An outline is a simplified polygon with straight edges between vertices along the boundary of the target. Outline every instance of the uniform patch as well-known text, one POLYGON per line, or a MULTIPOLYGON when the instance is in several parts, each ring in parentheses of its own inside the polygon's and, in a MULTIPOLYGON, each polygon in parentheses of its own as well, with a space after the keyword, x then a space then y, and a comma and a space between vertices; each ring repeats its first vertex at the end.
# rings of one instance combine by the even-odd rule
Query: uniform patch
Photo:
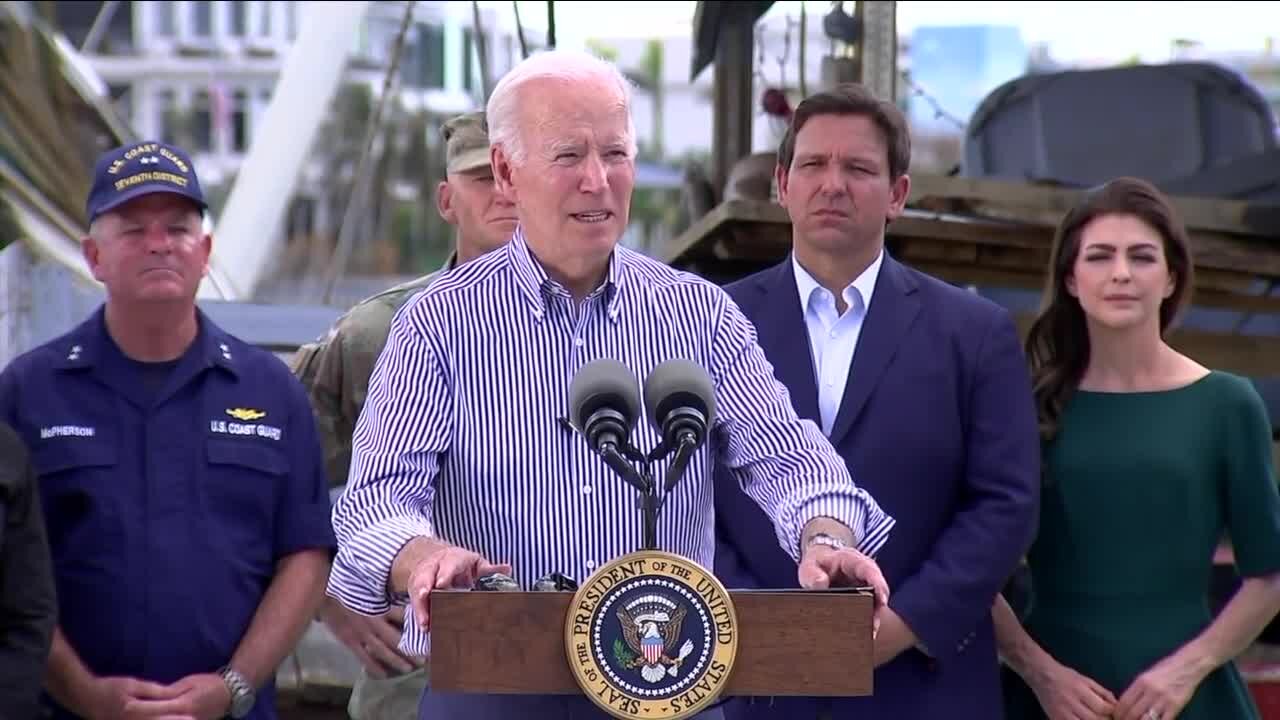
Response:
POLYGON ((256 409, 236 407, 238 408, 230 408, 225 411, 227 415, 241 421, 249 421, 258 420, 266 417, 266 412, 256 409))
POLYGON ((92 427, 73 425, 57 425, 59 426, 41 427, 40 434, 41 439, 47 439, 59 437, 94 437, 96 434, 96 429, 92 427))
POLYGON ((210 433, 237 436, 255 436, 277 441, 282 440, 282 430, 277 427, 256 423, 243 423, 215 419, 210 421, 210 433))
POLYGON ((613 717, 634 720, 657 718, 675 720, 695 715, 713 702, 725 687, 733 665, 738 643, 737 618, 728 592, 712 574, 685 558, 657 551, 641 551, 620 558, 592 574, 575 595, 566 622, 566 649, 571 670, 584 694, 613 717))

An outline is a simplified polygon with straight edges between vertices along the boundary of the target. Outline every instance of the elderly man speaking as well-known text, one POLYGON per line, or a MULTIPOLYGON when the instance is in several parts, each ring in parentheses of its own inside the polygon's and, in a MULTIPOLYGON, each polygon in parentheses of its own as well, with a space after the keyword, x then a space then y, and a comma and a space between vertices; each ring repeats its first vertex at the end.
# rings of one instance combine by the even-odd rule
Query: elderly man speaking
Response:
MULTIPOLYGON (((711 466, 718 461, 735 471, 745 492, 772 518, 779 543, 795 558, 802 587, 871 584, 882 608, 889 590, 873 559, 895 522, 858 486, 815 424, 798 418, 756 340, 754 329, 719 287, 620 247, 634 182, 636 149, 628 83, 614 66, 590 55, 559 50, 533 55, 504 76, 488 102, 492 162, 498 187, 516 206, 520 226, 509 245, 444 275, 397 313, 355 431, 350 480, 332 515, 340 546, 327 591, 357 613, 382 614, 393 604, 408 604, 401 648, 409 654, 428 654, 428 595, 434 588, 467 587, 486 572, 507 571, 527 589, 539 577, 558 571, 583 580, 596 568, 635 549, 641 523, 632 488, 618 479, 580 436, 564 427, 570 382, 578 368, 599 357, 616 359, 641 378, 667 359, 684 358, 706 368, 715 387, 716 418, 709 437, 666 502, 657 538, 659 547, 711 568, 715 551, 711 466)), ((419 718, 607 717, 584 697, 453 695, 425 691, 419 718)), ((656 430, 638 426, 641 445, 657 444, 656 430)), ((721 710, 713 707, 698 717, 720 718, 721 710)))

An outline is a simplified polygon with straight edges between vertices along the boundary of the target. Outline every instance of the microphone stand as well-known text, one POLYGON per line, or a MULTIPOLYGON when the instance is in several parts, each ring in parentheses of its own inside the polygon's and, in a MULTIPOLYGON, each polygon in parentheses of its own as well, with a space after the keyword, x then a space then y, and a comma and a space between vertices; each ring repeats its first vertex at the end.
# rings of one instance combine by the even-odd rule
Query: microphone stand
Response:
POLYGON ((666 496, 682 478, 697 447, 697 440, 693 433, 687 431, 681 433, 675 455, 668 470, 663 496, 664 503, 666 496))
POLYGON ((660 503, 656 494, 656 484, 653 480, 646 458, 629 445, 620 450, 615 443, 605 442, 600 454, 611 469, 639 491, 638 506, 642 513, 643 523, 643 550, 657 550, 657 516, 660 503), (633 460, 639 467, 632 465, 633 460))
MULTIPOLYGON (((683 477, 692 458, 699 446, 697 434, 690 429, 682 428, 677 431, 677 440, 674 448, 666 440, 662 441, 648 454, 637 451, 619 432, 601 436, 598 453, 609 468, 638 491, 637 505, 642 514, 642 550, 658 550, 657 533, 658 516, 670 492, 683 477), (672 454, 673 449, 675 454, 668 469, 666 480, 660 489, 649 466, 672 454)), ((586 438, 587 433, 562 417, 561 422, 586 438)))

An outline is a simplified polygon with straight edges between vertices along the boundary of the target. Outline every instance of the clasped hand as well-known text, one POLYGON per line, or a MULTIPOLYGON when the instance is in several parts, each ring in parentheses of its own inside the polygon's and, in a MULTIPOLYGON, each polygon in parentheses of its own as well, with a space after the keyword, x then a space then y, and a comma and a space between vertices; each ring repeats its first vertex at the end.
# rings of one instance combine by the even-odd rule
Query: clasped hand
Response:
POLYGON ((798 577, 801 587, 807 589, 822 589, 832 587, 867 585, 873 589, 875 601, 875 611, 873 623, 873 637, 877 634, 889 600, 888 584, 876 562, 866 555, 852 548, 835 549, 824 545, 810 545, 805 552, 798 569, 798 577))
POLYGON ((437 589, 462 589, 471 588, 479 578, 492 573, 510 574, 513 570, 509 564, 493 564, 475 552, 454 546, 445 546, 424 558, 411 572, 407 585, 410 604, 417 622, 422 630, 429 631, 430 623, 429 601, 431 592, 437 589))
POLYGON ((146 718, 158 718, 166 720, 215 720, 224 716, 230 706, 231 696, 222 678, 216 674, 199 674, 186 677, 171 685, 167 685, 124 677, 96 678, 88 703, 89 717, 116 720, 130 720, 146 718))
POLYGON ((384 615, 370 617, 353 612, 331 597, 326 597, 320 611, 320 617, 333 634, 358 658, 368 674, 376 678, 386 678, 410 672, 423 664, 423 659, 407 656, 398 650, 403 622, 403 607, 396 607, 384 615))
POLYGON ((1033 675, 1029 683, 1049 720, 1174 720, 1187 704, 1203 677, 1200 672, 1175 658, 1167 658, 1138 676, 1119 698, 1093 680, 1057 662, 1052 662, 1047 669, 1033 675))

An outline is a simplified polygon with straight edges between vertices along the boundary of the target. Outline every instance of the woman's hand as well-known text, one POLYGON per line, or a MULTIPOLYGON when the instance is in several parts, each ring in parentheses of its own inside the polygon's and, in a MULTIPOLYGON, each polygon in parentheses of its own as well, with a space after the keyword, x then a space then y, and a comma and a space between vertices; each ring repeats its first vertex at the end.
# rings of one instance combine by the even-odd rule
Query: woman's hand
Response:
POLYGON ((1050 665, 1036 674, 1036 678, 1028 683, 1039 701, 1049 720, 1111 720, 1117 701, 1113 694, 1091 679, 1059 663, 1051 661, 1050 665))
POLYGON ((1172 656, 1163 660, 1136 678, 1121 696, 1115 710, 1115 720, 1173 720, 1184 708, 1205 676, 1201 669, 1172 656))

